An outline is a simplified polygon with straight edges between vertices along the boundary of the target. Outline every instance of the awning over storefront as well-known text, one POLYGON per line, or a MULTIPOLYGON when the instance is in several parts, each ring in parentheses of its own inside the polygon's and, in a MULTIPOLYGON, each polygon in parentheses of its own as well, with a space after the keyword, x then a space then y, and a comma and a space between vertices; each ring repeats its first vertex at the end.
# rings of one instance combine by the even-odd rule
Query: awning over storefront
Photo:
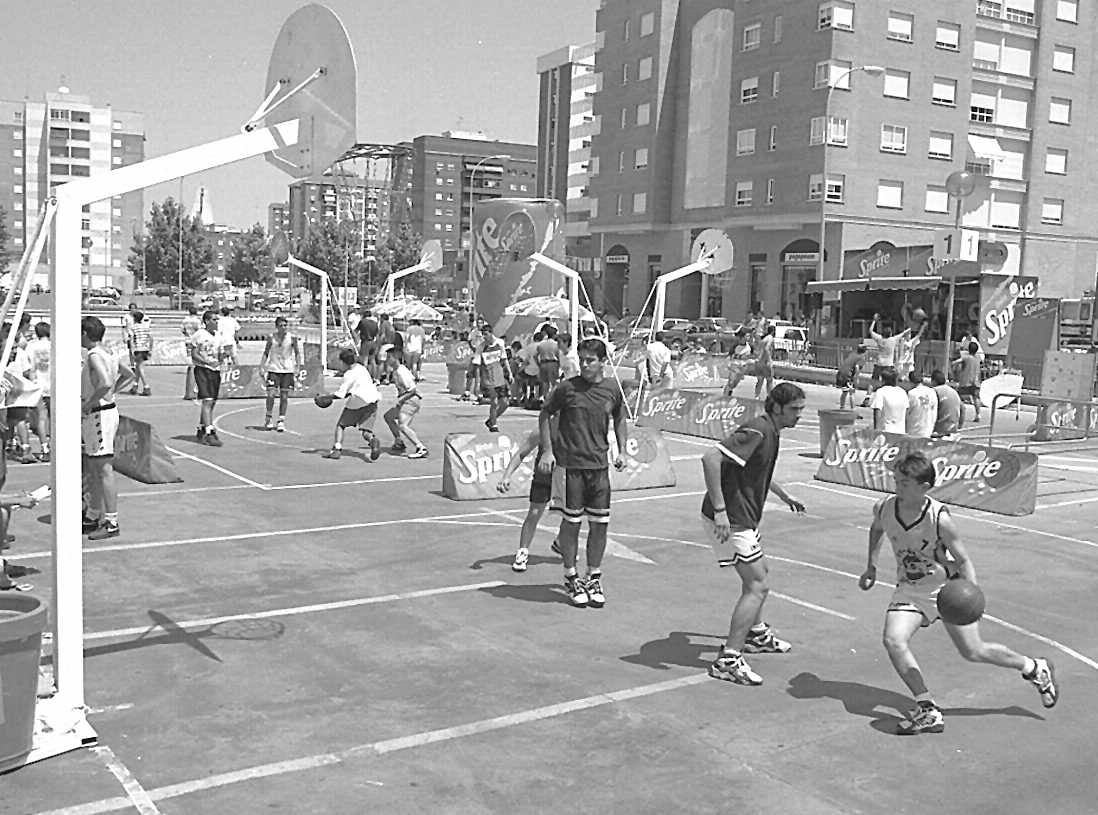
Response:
POLYGON ((873 277, 818 281, 811 281, 807 283, 808 292, 838 292, 888 290, 928 290, 937 289, 942 282, 942 278, 938 276, 890 276, 886 277, 873 277))

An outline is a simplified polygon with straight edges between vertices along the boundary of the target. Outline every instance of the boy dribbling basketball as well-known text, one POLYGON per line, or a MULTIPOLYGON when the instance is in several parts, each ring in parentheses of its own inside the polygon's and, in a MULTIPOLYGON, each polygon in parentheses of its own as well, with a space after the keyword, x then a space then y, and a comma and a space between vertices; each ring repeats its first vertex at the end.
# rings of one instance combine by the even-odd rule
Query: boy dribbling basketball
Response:
MULTIPOLYGON (((939 617, 936 602, 938 592, 949 578, 959 575, 976 584, 976 574, 946 506, 926 495, 935 483, 936 474, 932 462, 921 452, 912 452, 900 459, 895 468, 896 494, 877 502, 870 530, 867 567, 859 579, 859 587, 866 591, 876 583, 876 562, 884 535, 888 535, 897 561, 897 585, 886 613, 883 642, 894 668, 915 697, 916 706, 897 727, 898 734, 941 733, 944 729, 944 717, 928 690, 921 671, 908 643, 919 628, 931 626, 939 617)), ((1020 671, 1023 678, 1038 688, 1044 708, 1054 707, 1059 696, 1052 665, 1047 659, 1026 657, 1002 645, 982 641, 977 621, 964 626, 942 622, 959 653, 968 661, 983 662, 1020 671)))

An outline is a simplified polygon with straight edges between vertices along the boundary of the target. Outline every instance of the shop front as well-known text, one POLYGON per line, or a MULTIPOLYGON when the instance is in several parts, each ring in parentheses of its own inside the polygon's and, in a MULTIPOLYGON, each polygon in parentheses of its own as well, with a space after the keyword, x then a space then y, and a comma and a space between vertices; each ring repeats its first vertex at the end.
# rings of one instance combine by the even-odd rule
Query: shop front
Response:
POLYGON ((780 318, 800 324, 806 318, 810 318, 818 312, 822 306, 823 300, 822 294, 809 288, 809 283, 816 280, 819 263, 818 242, 808 239, 799 239, 787 245, 781 253, 781 284, 779 305, 777 310, 780 318))
POLYGON ((624 315, 624 310, 628 302, 628 290, 630 267, 630 254, 627 248, 618 244, 610 248, 606 255, 602 280, 603 306, 608 313, 619 316, 624 315))

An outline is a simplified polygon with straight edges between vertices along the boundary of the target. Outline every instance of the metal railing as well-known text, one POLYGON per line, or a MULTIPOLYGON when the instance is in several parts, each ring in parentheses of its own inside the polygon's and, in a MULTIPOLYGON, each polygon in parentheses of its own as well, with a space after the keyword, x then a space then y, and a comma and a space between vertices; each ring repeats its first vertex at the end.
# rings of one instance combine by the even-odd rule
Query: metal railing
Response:
MULTIPOLYGON (((1008 444, 1012 448, 1020 445, 1027 453, 1032 442, 1049 442, 1086 441, 1093 438, 1098 439, 1098 400, 1074 400, 1051 397, 1026 395, 1026 406, 1037 406, 1037 413, 1034 423, 1025 433, 1003 434, 1000 438, 1018 437, 1023 440, 1021 444, 1008 444)), ((1016 413, 1021 409, 1022 398, 1020 394, 1001 393, 994 396, 990 405, 991 415, 988 427, 988 446, 992 446, 995 435, 996 416, 1000 406, 1017 400, 1016 413)))

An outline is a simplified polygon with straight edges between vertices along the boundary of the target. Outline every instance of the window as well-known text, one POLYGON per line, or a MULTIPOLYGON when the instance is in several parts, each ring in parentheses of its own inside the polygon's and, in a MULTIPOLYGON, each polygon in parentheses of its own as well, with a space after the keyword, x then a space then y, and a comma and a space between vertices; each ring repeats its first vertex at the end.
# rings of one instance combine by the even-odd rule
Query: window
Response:
POLYGON ((817 201, 821 200, 823 193, 823 178, 822 174, 812 174, 809 176, 808 197, 809 201, 817 201))
POLYGON ((905 99, 909 98, 909 92, 910 72, 890 69, 885 71, 884 84, 884 96, 905 99))
POLYGON ((777 125, 771 125, 769 133, 768 146, 768 150, 772 151, 776 150, 777 132, 777 125))
POLYGON ((754 103, 758 98, 758 76, 746 79, 741 81, 741 104, 747 104, 754 103))
POLYGON ((112 208, 112 216, 117 218, 122 216, 122 212, 121 208, 112 208))
POLYGON ((647 194, 642 192, 633 194, 633 212, 636 214, 644 214, 647 210, 647 194))
POLYGON ((590 218, 593 220, 598 218, 599 201, 598 197, 592 197, 590 200, 590 218))
POLYGON ((443 194, 440 192, 436 192, 434 195, 434 200, 438 201, 442 201, 443 199, 443 194))
POLYGON ((810 121, 810 130, 809 145, 815 145, 823 144, 824 139, 824 123, 825 119, 822 115, 817 117, 812 117, 810 121))
POLYGON ((442 208, 435 208, 434 210, 434 214, 436 217, 440 217, 444 214, 442 208))
POLYGON ((630 63, 627 62, 622 64, 622 84, 627 84, 630 80, 630 63))
POLYGON ((626 165, 626 155, 624 151, 620 151, 618 159, 618 172, 623 173, 625 169, 626 165))
POLYGON ((91 227, 90 219, 82 219, 81 224, 81 229, 84 231, 90 231, 91 227))
POLYGON ((623 107, 621 111, 620 122, 620 128, 625 129, 628 125, 628 109, 623 107))
POLYGON ((877 193, 877 199, 876 203, 878 207, 896 209, 902 209, 903 187, 903 182, 898 180, 882 180, 878 180, 877 193))
POLYGON ((434 231, 439 232, 443 231, 442 230, 442 225, 439 223, 434 223, 433 226, 434 231))
POLYGON ((13 187, 13 194, 19 195, 24 193, 24 189, 22 184, 14 184, 13 187))
POLYGON ((771 178, 767 179, 765 204, 774 204, 775 196, 775 179, 771 178))
POLYGON ((654 12, 649 12, 641 15, 640 20, 640 36, 642 37, 651 35, 654 31, 654 12))
POLYGON ((955 51, 959 51, 960 32, 961 28, 959 24, 945 21, 937 21, 935 46, 941 49, 955 51))
POLYGON ((23 211, 24 206, 22 200, 15 200, 12 204, 14 211, 23 211))
POLYGON ((848 120, 844 117, 831 116, 829 120, 827 139, 828 143, 832 145, 846 146, 848 142, 848 120))
POLYGON ((452 223, 449 223, 445 225, 445 231, 448 232, 453 232, 454 226, 452 223))
POLYGON ((1047 148, 1045 164, 1045 173, 1066 174, 1066 169, 1068 153, 1067 149, 1053 148, 1047 148))
POLYGON ((887 38, 900 41, 911 42, 913 38, 913 28, 914 16, 911 14, 891 11, 888 13, 887 30, 887 38))
POLYGON ((839 89, 850 90, 851 72, 852 63, 848 61, 831 60, 816 64, 814 83, 814 88, 819 89, 833 86, 839 89))
POLYGON ((775 97, 779 96, 781 81, 781 72, 777 70, 773 72, 772 81, 772 96, 775 97))
POLYGON ((945 187, 940 186, 928 185, 926 191, 924 208, 926 212, 941 213, 948 213, 949 207, 949 197, 945 187))
POLYGON ((1063 207, 1064 203, 1063 199, 1049 198, 1044 198, 1042 202, 1041 217, 1042 224, 1062 225, 1063 221, 1063 207))
POLYGON ((818 30, 824 30, 829 28, 852 31, 853 27, 854 4, 845 0, 835 0, 831 2, 820 3, 818 10, 818 30))
POLYGON ((932 89, 932 103, 937 105, 956 107, 957 80, 939 77, 934 77, 932 89))
POLYGON ((631 19, 627 18, 623 22, 622 37, 623 41, 627 41, 630 39, 630 35, 631 19))
POLYGON ((753 181, 737 181, 735 187, 735 207, 746 207, 752 205, 753 193, 753 181))
POLYGON ((13 169, 13 174, 17 176, 23 176, 23 166, 14 166, 13 169))
POLYGON ((948 132, 930 131, 928 154, 928 158, 952 160, 953 148, 953 134, 948 132))
POLYGON ((645 126, 650 124, 650 114, 651 108, 650 103, 646 102, 637 105, 636 112, 636 124, 639 126, 645 126))
POLYGON ((445 183, 445 179, 441 177, 436 176, 435 181, 435 185, 438 186, 443 186, 445 183))
POLYGON ((845 174, 829 174, 827 178, 826 201, 829 203, 844 203, 845 174))
POLYGON ((69 175, 69 165, 65 164, 56 164, 50 163, 50 175, 69 175))
POLYGON ((1063 21, 1074 23, 1078 23, 1078 4, 1077 0, 1057 0, 1056 9, 1056 19, 1063 21))
POLYGON ((23 152, 22 148, 13 148, 12 155, 17 158, 23 157, 23 152))
POLYGON ((635 154, 634 168, 640 170, 648 167, 648 148, 637 148, 635 154))
POLYGON ((737 131, 736 138, 736 153, 738 156, 754 154, 756 147, 756 129, 752 128, 737 131))
POLYGON ((884 152, 888 152, 906 154, 907 150, 907 127, 901 126, 883 124, 881 129, 880 150, 884 152))
POLYGON ((620 193, 616 197, 616 208, 615 213, 617 216, 621 216, 624 214, 623 203, 623 197, 620 193))
POLYGON ((989 97, 981 95, 976 99, 975 93, 970 108, 970 121, 981 123, 989 123, 993 122, 995 113, 994 104, 994 97, 989 97))
POLYGON ((1053 70, 1061 72, 1074 73, 1075 49, 1071 47, 1060 45, 1054 46, 1053 66, 1053 70))
POLYGON ((1054 97, 1051 98, 1050 105, 1049 121, 1053 123, 1070 124, 1072 103, 1070 99, 1054 97))
POLYGON ((653 65, 653 61, 652 57, 645 57, 640 60, 638 66, 638 81, 650 79, 652 75, 653 65))
POLYGON ((773 22, 773 42, 776 44, 782 42, 783 26, 783 15, 775 15, 773 22))
POLYGON ((754 23, 744 27, 742 37, 742 50, 747 51, 757 49, 761 42, 761 23, 754 23))
POLYGON ((16 130, 12 132, 13 140, 18 141, 23 141, 23 130, 16 130))

